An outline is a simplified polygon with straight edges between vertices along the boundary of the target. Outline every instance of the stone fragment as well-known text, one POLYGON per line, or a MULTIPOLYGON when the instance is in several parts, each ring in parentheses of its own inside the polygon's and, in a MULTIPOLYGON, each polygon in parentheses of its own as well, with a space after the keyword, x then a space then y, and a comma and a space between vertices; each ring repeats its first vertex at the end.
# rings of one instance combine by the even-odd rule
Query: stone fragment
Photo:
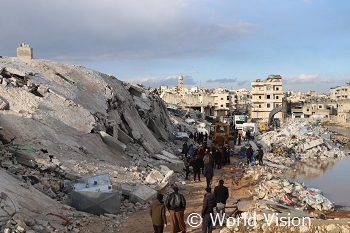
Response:
POLYGON ((145 204, 152 200, 156 197, 157 193, 157 191, 145 185, 140 185, 142 186, 137 187, 137 189, 130 194, 130 200, 132 203, 136 203, 138 202, 142 204, 145 204))

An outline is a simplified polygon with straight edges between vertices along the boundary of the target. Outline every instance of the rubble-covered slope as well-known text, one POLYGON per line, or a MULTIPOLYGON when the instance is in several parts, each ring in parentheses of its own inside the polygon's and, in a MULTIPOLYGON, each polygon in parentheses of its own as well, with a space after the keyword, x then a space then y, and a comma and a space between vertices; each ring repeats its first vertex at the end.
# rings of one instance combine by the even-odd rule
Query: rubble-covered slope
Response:
POLYGON ((56 62, 36 59, 24 62, 16 58, 2 57, 0 61, 0 125, 3 129, 1 133, 3 144, 10 142, 35 148, 36 152, 28 151, 22 151, 37 160, 46 159, 51 155, 58 159, 63 167, 73 173, 86 174, 94 174, 116 170, 113 166, 127 166, 131 163, 123 151, 127 148, 131 149, 138 144, 149 153, 156 153, 165 150, 159 140, 168 141, 172 126, 164 103, 156 96, 141 88, 119 81, 115 77, 97 72, 93 70, 78 66, 61 64, 56 62), (108 146, 104 143, 105 139, 113 142, 108 146))

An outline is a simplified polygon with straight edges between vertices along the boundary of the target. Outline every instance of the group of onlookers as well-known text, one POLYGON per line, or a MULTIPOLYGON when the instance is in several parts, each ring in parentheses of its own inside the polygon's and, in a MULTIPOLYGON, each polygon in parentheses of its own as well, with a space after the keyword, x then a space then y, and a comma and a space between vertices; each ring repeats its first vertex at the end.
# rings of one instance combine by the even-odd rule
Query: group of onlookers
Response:
MULTIPOLYGON (((172 233, 179 233, 177 232, 186 233, 186 225, 184 215, 186 208, 186 199, 183 194, 179 193, 179 189, 177 186, 173 186, 173 192, 169 194, 164 203, 163 195, 159 193, 156 200, 153 201, 150 207, 150 213, 152 220, 153 225, 153 229, 155 233, 163 233, 164 229, 167 225, 166 210, 169 210, 171 229, 172 227, 172 233)), ((202 222, 202 233, 211 233, 213 228, 212 219, 212 214, 214 214, 214 208, 217 214, 224 215, 225 211, 226 203, 229 196, 228 188, 224 186, 224 181, 219 179, 219 185, 215 187, 213 193, 211 187, 206 187, 204 196, 203 200, 203 204, 201 212, 202 222)))

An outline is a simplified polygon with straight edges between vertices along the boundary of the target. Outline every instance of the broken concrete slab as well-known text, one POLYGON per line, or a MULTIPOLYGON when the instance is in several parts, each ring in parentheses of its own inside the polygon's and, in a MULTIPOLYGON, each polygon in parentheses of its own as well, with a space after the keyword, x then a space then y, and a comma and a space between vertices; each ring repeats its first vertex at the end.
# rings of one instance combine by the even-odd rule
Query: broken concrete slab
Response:
POLYGON ((163 180, 162 179, 161 183, 167 183, 167 185, 171 185, 175 184, 176 180, 176 173, 175 175, 174 171, 170 170, 165 176, 163 180))
POLYGON ((169 140, 169 133, 166 132, 163 128, 159 127, 158 128, 159 122, 158 124, 152 119, 150 119, 148 123, 148 126, 156 135, 160 137, 160 139, 165 140, 169 140))
POLYGON ((125 144, 126 144, 130 143, 134 141, 133 138, 128 135, 123 131, 119 128, 117 129, 118 133, 118 140, 125 144))
POLYGON ((183 161, 173 161, 169 163, 164 163, 160 162, 160 165, 162 165, 166 166, 172 170, 179 173, 183 171, 184 167, 184 165, 183 161))
POLYGON ((148 175, 145 180, 146 182, 150 184, 154 184, 160 182, 164 179, 164 175, 160 172, 156 170, 152 170, 148 175))
POLYGON ((168 167, 164 165, 159 165, 160 170, 159 170, 164 176, 170 171, 172 170, 168 167))
POLYGON ((103 141, 109 146, 117 150, 117 151, 124 152, 126 148, 126 145, 118 140, 114 138, 105 132, 101 131, 99 133, 102 138, 103 141))
POLYGON ((137 188, 137 187, 126 183, 122 183, 120 184, 120 188, 122 191, 122 195, 126 196, 130 196, 132 192, 134 192, 137 188))
POLYGON ((315 140, 308 142, 303 145, 304 146, 304 150, 307 150, 323 144, 324 143, 323 139, 319 139, 315 140))
POLYGON ((175 160, 179 160, 179 158, 175 155, 171 153, 164 150, 162 152, 163 155, 171 159, 175 160))
POLYGON ((129 198, 132 203, 136 203, 138 202, 142 204, 145 204, 152 200, 156 197, 157 193, 157 191, 145 185, 140 185, 142 186, 137 187, 137 189, 130 194, 130 198, 129 198))

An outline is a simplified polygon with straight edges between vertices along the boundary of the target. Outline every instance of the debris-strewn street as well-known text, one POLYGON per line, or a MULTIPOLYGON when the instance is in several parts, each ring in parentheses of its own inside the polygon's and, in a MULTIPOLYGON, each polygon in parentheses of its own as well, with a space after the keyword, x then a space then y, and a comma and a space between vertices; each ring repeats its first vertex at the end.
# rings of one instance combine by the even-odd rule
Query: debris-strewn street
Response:
MULTIPOLYGON (((83 67, 66 65, 39 59, 25 62, 15 58, 3 57, 0 62, 0 224, 2 232, 141 232, 152 232, 152 225, 149 213, 150 204, 160 192, 167 197, 173 185, 177 186, 188 202, 185 218, 191 213, 200 213, 206 184, 203 176, 200 182, 193 182, 193 163, 190 167, 189 181, 185 179, 183 146, 186 140, 190 157, 196 150, 212 143, 208 136, 210 123, 203 119, 199 111, 189 110, 169 109, 156 93, 151 92, 140 86, 122 82, 115 78, 83 67), (192 138, 198 132, 201 138, 192 138)), ((227 206, 233 205, 234 200, 240 199, 238 205, 243 217, 237 220, 236 224, 215 227, 214 232, 349 232, 349 212, 341 211, 321 190, 304 185, 302 181, 288 180, 288 172, 294 168, 295 172, 317 174, 321 168, 334 164, 349 155, 342 150, 350 137, 330 132, 327 128, 312 121, 296 120, 283 122, 279 128, 258 134, 251 140, 242 139, 242 143, 227 151, 231 161, 220 169, 214 169, 214 176, 211 187, 215 187, 221 178, 229 189, 230 195, 227 206), (255 154, 260 147, 264 153, 262 166, 255 160, 248 164, 245 152, 251 146, 255 154), (311 218, 310 225, 291 224, 294 218, 311 218), (275 216, 290 217, 289 225, 280 225, 281 219, 273 220, 275 216), (253 224, 244 225, 244 215, 254 218, 253 224), (309 165, 298 168, 299 161, 309 165), (266 219, 273 219, 270 224, 266 219)), ((200 227, 188 226, 188 232, 201 232, 200 227)), ((170 232, 170 224, 164 232, 170 232)), ((228 214, 234 210, 227 208, 228 214)))

